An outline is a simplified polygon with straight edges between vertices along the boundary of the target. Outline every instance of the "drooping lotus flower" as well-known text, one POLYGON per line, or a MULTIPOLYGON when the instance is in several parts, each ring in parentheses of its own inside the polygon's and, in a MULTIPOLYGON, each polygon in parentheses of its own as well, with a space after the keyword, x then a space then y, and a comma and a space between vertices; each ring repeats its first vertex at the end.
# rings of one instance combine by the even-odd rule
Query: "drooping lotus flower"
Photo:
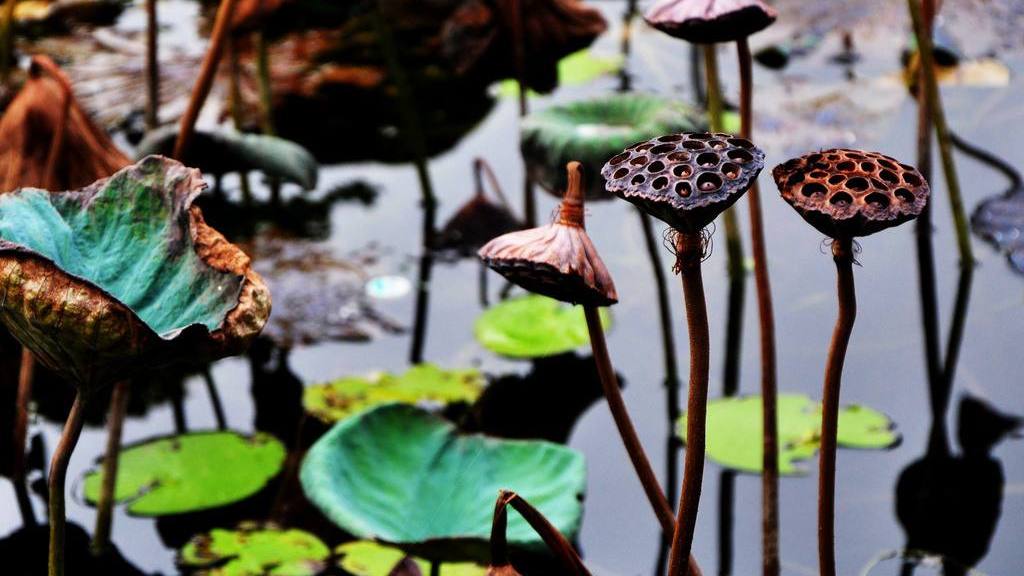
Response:
POLYGON ((198 172, 166 158, 151 156, 81 190, 53 193, 27 188, 0 197, 0 281, 3 293, 0 320, 41 362, 79 387, 89 389, 121 380, 140 370, 187 359, 202 361, 242 352, 264 326, 270 311, 270 297, 261 278, 251 270, 249 257, 204 222, 201 211, 191 203, 205 186, 198 172))

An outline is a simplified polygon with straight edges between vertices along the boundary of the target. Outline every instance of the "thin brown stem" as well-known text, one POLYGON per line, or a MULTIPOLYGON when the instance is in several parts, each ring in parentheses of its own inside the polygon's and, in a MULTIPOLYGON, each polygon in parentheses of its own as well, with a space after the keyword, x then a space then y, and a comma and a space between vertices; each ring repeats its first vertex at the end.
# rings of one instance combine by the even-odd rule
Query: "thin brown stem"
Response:
POLYGON ((48 558, 48 576, 64 576, 65 563, 64 550, 64 541, 66 521, 65 508, 65 490, 67 469, 70 458, 79 438, 84 421, 84 414, 86 399, 82 391, 78 390, 60 438, 51 459, 48 482, 49 498, 50 536, 48 558))
POLYGON ((491 166, 484 158, 479 157, 474 159, 474 172, 476 187, 476 193, 481 196, 485 195, 485 190, 483 184, 483 175, 486 175, 488 181, 496 197, 505 208, 511 211, 511 208, 496 176, 491 166))
POLYGON ((16 484, 25 482, 26 452, 26 443, 28 424, 30 415, 29 406, 31 400, 34 375, 35 358, 28 348, 22 347, 21 359, 19 369, 15 425, 13 435, 13 449, 12 482, 16 484))
POLYGON ((819 568, 821 576, 836 576, 834 519, 835 509, 835 478, 839 401, 843 366, 856 315, 856 300, 852 265, 854 261, 852 238, 840 238, 832 242, 833 257, 837 268, 838 315, 829 349, 824 381, 821 438, 819 465, 819 489, 818 530, 819 568))
MULTIPOLYGON (((755 263, 754 274, 760 324, 761 386, 762 400, 763 440, 762 502, 763 512, 762 520, 763 576, 775 576, 779 574, 778 448, 777 431, 777 378, 774 316, 762 211, 758 186, 755 181, 747 193, 752 251, 755 263)), ((747 38, 741 38, 737 43, 740 78, 740 102, 741 136, 749 140, 752 133, 752 60, 747 38)))
POLYGON ((557 529, 547 519, 544 515, 516 493, 511 491, 501 490, 496 505, 494 518, 495 522, 492 526, 492 565, 508 565, 507 550, 494 550, 495 543, 494 538, 496 531, 500 531, 499 547, 505 540, 504 530, 507 519, 506 507, 511 505, 542 539, 548 548, 561 563, 567 574, 573 574, 577 576, 590 576, 590 573, 573 547, 557 529), (494 564, 495 560, 500 562, 504 557, 504 564, 494 564))
POLYGON ((105 457, 103 461, 102 484, 97 506, 96 524, 91 547, 94 555, 103 555, 109 546, 113 515, 113 510, 121 444, 122 432, 130 394, 130 380, 122 380, 115 384, 112 393, 108 415, 108 433, 105 457))
POLYGON ((681 496, 671 550, 668 575, 673 576, 683 576, 686 572, 685 559, 690 555, 699 505, 704 464, 706 411, 708 388, 709 358, 709 329, 701 270, 704 247, 703 239, 700 232, 680 232, 676 235, 677 263, 682 281, 687 320, 690 352, 690 370, 687 414, 686 449, 681 496))
POLYGON ((201 110, 210 91, 229 30, 230 22, 237 0, 222 0, 218 9, 209 45, 203 60, 197 81, 194 86, 186 111, 182 117, 173 153, 175 159, 182 161, 195 129, 195 125, 201 110))
POLYGON ((157 16, 157 0, 147 0, 145 5, 147 21, 146 40, 145 80, 146 86, 145 125, 147 130, 154 130, 159 124, 159 83, 158 40, 159 30, 157 16))
POLYGON ((674 531, 675 519, 672 509, 662 490, 630 417, 621 393, 618 381, 611 363, 597 307, 584 305, 584 310, 594 357, 603 391, 620 436, 646 495, 665 533, 674 531))

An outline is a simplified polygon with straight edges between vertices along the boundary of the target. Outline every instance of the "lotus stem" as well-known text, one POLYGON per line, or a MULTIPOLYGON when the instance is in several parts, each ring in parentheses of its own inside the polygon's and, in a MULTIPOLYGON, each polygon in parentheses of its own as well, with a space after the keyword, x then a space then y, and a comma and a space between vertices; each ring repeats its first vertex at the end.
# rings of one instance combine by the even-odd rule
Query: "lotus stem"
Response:
POLYGON ((507 507, 510 506, 519 513, 542 539, 549 549, 560 562, 567 573, 579 576, 590 576, 590 573, 573 547, 557 529, 545 518, 543 514, 514 492, 506 490, 501 490, 497 499, 492 523, 491 540, 491 565, 495 567, 509 565, 506 536, 507 518, 507 507))
POLYGON ((430 576, 440 576, 441 572, 441 562, 435 560, 430 562, 430 576))
MULTIPOLYGON (((762 417, 763 422, 762 497, 763 516, 762 520, 763 576, 777 576, 780 570, 779 544, 778 475, 777 398, 777 377, 775 339, 775 326, 763 218, 758 185, 756 180, 747 193, 751 243, 755 265, 754 271, 760 330, 762 417)), ((752 60, 748 42, 745 37, 737 40, 737 48, 740 77, 740 102, 741 136, 749 140, 752 134, 752 60)))
POLYGON ((202 375, 207 392, 210 399, 212 409, 214 413, 216 425, 218 430, 226 430, 227 428, 225 413, 221 399, 211 372, 208 365, 204 367, 202 375))
POLYGON ((103 555, 109 547, 112 523, 123 426, 126 414, 130 392, 130 380, 121 380, 114 385, 108 415, 108 431, 106 453, 103 462, 102 481, 101 490, 97 504, 97 516, 91 549, 94 555, 103 555))
POLYGON ((237 0, 222 0, 217 11, 215 21, 208 48, 204 57, 199 74, 185 112, 181 119, 179 130, 173 153, 173 157, 179 161, 183 160, 195 128, 196 121, 205 101, 209 94, 228 33, 230 22, 237 0))
POLYGON ((647 497, 665 533, 669 535, 674 529, 675 519, 671 508, 659 484, 634 427, 622 397, 618 381, 611 363, 597 307, 586 305, 584 310, 593 353, 603 391, 620 436, 647 497))
POLYGON ((670 556, 668 575, 673 576, 683 576, 686 572, 685 558, 690 555, 699 505, 704 464, 706 411, 707 405, 709 362, 709 331, 701 268, 704 251, 704 243, 700 232, 678 232, 676 237, 677 263, 682 280, 687 319, 690 353, 690 370, 687 415, 686 450, 681 494, 670 556))
POLYGON ((152 130, 159 126, 159 77, 158 44, 159 26, 157 18, 157 0, 146 0, 145 4, 147 21, 146 34, 146 43, 145 78, 146 86, 145 125, 147 130, 152 130))
POLYGON ((835 509, 835 477, 839 400, 843 366, 856 315, 856 300, 852 265, 854 261, 852 239, 848 237, 835 239, 832 244, 833 258, 837 268, 838 315, 829 349, 824 381, 821 436, 819 463, 818 541, 819 553, 819 569, 821 576, 836 576, 834 519, 835 509))
MULTIPOLYGON (((706 76, 707 109, 710 129, 714 132, 723 132, 722 114, 723 106, 718 71, 716 45, 711 44, 702 46, 704 54, 704 65, 706 76)), ((731 280, 744 275, 743 250, 735 208, 730 206, 723 214, 723 221, 726 240, 727 260, 727 269, 731 280)))
POLYGON ((48 559, 48 576, 64 576, 65 568, 64 543, 66 519, 65 510, 65 490, 67 469, 70 458, 79 438, 84 421, 84 412, 87 399, 83 390, 77 390, 74 401, 64 426, 60 439, 52 456, 48 480, 49 500, 50 537, 48 559))
POLYGON ((733 572, 733 560, 734 552, 733 531, 734 521, 736 472, 729 470, 722 470, 719 477, 718 514, 718 575, 723 576, 730 576, 733 572))
POLYGON ((948 125, 946 121, 936 77, 932 39, 926 28, 922 9, 918 0, 907 0, 918 44, 922 71, 925 82, 923 87, 931 114, 939 147, 940 155, 954 221, 961 266, 973 266, 975 262, 969 231, 968 223, 963 203, 956 166, 953 158, 948 125))
POLYGON ((27 348, 22 347, 21 359, 19 368, 16 412, 16 416, 13 437, 13 449, 12 482, 16 485, 25 481, 26 467, 26 443, 28 424, 30 416, 29 409, 32 394, 35 360, 33 355, 27 348))

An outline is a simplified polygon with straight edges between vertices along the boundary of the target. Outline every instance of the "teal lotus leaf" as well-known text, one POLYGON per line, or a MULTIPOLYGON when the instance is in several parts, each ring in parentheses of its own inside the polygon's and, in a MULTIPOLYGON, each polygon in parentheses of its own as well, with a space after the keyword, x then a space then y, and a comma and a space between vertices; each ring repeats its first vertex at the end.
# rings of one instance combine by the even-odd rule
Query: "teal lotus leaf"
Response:
POLYGON ((695 131, 704 127, 699 111, 684 103, 652 95, 632 94, 616 94, 609 96, 551 107, 531 114, 521 122, 522 151, 534 176, 548 188, 560 193, 565 187, 565 164, 573 160, 580 161, 588 172, 587 192, 588 198, 611 198, 604 190, 604 182, 600 175, 601 168, 606 161, 630 145, 664 134, 695 131))
MULTIPOLYGON (((728 468, 745 472, 760 473, 762 469, 762 407, 761 396, 750 396, 723 398, 711 401, 708 406, 706 440, 706 457, 728 468)), ((777 412, 780 473, 788 475, 801 474, 806 471, 799 463, 812 457, 820 447, 821 405, 807 396, 798 394, 779 394, 777 401, 777 412)), ((898 443, 900 437, 894 430, 893 422, 882 413, 862 405, 849 405, 840 408, 837 438, 838 447, 866 449, 886 449, 898 443)), ((686 415, 678 423, 679 434, 685 440, 686 415)))
POLYGON ((198 172, 166 158, 149 157, 79 191, 49 193, 38 189, 23 189, 0 196, 0 319, 20 342, 32 350, 41 362, 81 386, 102 385, 131 375, 140 369, 184 359, 202 361, 242 351, 263 327, 269 314, 270 297, 261 279, 251 269, 248 257, 206 224, 193 200, 205 187, 198 172))
MULTIPOLYGON (((451 423, 408 404, 389 404, 374 408, 339 422, 309 450, 299 475, 306 495, 336 525, 355 536, 397 545, 422 557, 440 560, 462 560, 480 558, 486 551, 495 500, 500 488, 513 489, 537 507, 564 534, 571 539, 579 530, 586 476, 583 455, 567 447, 542 441, 514 441, 475 435, 460 435, 451 423)), ((508 538, 510 545, 531 548, 543 547, 541 539, 522 519, 509 515, 508 538)))
MULTIPOLYGON (((163 516, 210 509, 240 501, 259 492, 282 468, 285 458, 285 447, 272 435, 259 433, 249 438, 233 432, 199 432, 176 436, 159 438, 121 448, 114 498, 117 503, 127 503, 127 512, 139 516, 163 516)), ((103 478, 102 468, 98 467, 84 476, 83 491, 87 503, 95 504, 99 499, 103 478)))
MULTIPOLYGON (((566 304, 545 296, 532 294, 507 300, 488 309, 477 318, 474 329, 476 339, 486 348, 498 354, 512 358, 540 358, 566 353, 589 344, 589 334, 583 309, 566 304)), ((611 324, 611 315, 607 308, 601 308, 599 312, 603 327, 606 331, 611 324)))
MULTIPOLYGON (((295 183, 310 191, 317 186, 319 166, 313 155, 301 145, 279 137, 230 131, 198 131, 193 135, 185 161, 204 172, 219 175, 227 173, 259 171, 268 176, 295 183)), ((139 158, 154 154, 171 154, 178 134, 178 125, 169 125, 149 132, 138 145, 136 154, 139 158)))

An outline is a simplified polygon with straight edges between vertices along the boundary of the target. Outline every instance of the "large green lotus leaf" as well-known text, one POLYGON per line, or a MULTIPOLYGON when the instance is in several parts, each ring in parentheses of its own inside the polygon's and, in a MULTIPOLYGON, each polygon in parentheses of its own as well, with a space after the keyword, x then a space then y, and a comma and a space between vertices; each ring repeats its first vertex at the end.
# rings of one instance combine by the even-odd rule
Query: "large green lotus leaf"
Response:
POLYGON ((207 350, 211 356, 240 352, 259 331, 269 315, 270 299, 262 282, 251 270, 248 257, 207 225, 192 202, 205 186, 197 172, 167 158, 149 157, 79 191, 53 193, 27 188, 0 196, 0 281, 3 291, 0 319, 44 364, 79 385, 103 384, 128 376, 142 364, 150 367, 207 350))
MULTIPOLYGON (((199 432, 153 440, 121 449, 114 501, 128 503, 127 512, 140 516, 160 516, 204 510, 237 502, 258 492, 281 470, 285 457, 285 449, 281 442, 267 434, 258 433, 251 438, 232 432, 199 432)), ((84 481, 84 496, 92 505, 98 501, 103 476, 102 467, 98 464, 97 469, 88 473, 84 481)))
MULTIPOLYGON (((300 476, 305 495, 333 522, 356 537, 391 543, 432 559, 462 560, 479 557, 489 538, 494 502, 500 488, 513 489, 531 502, 566 536, 572 539, 579 529, 586 478, 583 455, 564 446, 541 441, 514 441, 475 435, 460 435, 450 422, 408 404, 387 404, 363 412, 339 422, 310 449, 302 465, 300 476)), ((509 518, 508 539, 511 545, 535 548, 542 546, 540 538, 521 518, 509 518)))
MULTIPOLYGON (((338 566, 353 576, 390 576, 395 568, 408 554, 398 548, 371 541, 360 540, 346 543, 339 546, 335 549, 335 554, 339 557, 338 566)), ((471 562, 441 563, 440 570, 440 576, 484 576, 487 568, 471 562)), ((413 559, 423 575, 430 574, 430 563, 420 558, 413 559)))
MULTIPOLYGON (((706 448, 707 457, 728 468, 746 472, 759 473, 762 469, 762 439, 761 396, 749 396, 717 399, 709 403, 707 417, 706 448)), ((821 405, 802 394, 780 394, 777 403, 779 446, 779 469, 782 474, 794 475, 806 472, 797 462, 813 457, 820 445, 821 405)), ((885 449, 899 442, 899 435, 893 431, 893 424, 884 414, 860 405, 851 405, 840 408, 837 442, 839 447, 885 449)), ((685 441, 686 414, 679 419, 677 430, 685 441)))
POLYGON ((270 525, 262 526, 248 522, 235 530, 217 529, 195 536, 179 551, 178 564, 198 576, 314 576, 324 571, 331 553, 329 548, 315 535, 296 529, 282 529, 270 525))
MULTIPOLYGON (((571 351, 589 343, 589 336, 582 308, 568 305, 544 296, 528 295, 507 300, 490 308, 480 315, 476 321, 474 330, 477 340, 486 348, 498 354, 515 358, 534 358, 551 356, 571 351)), ((603 329, 607 330, 611 324, 611 314, 603 307, 600 311, 603 329)))
POLYGON ((344 377, 330 382, 304 388, 303 403, 307 412, 324 422, 331 423, 341 420, 369 407, 390 402, 445 404, 460 402, 473 403, 486 385, 486 380, 478 369, 444 370, 432 364, 421 364, 412 367, 403 374, 379 373, 363 376, 344 377))
POLYGON ((535 112, 526 117, 521 124, 522 150, 535 176, 555 190, 563 190, 565 185, 565 164, 573 160, 581 161, 595 177, 588 179, 588 198, 612 197, 603 191, 605 181, 599 176, 602 165, 610 158, 632 144, 665 134, 703 130, 704 121, 694 108, 684 103, 652 95, 632 94, 615 94, 595 99, 573 102, 535 112))
MULTIPOLYGON (((216 174, 253 171, 260 171, 266 175, 296 183, 308 190, 316 188, 319 166, 313 155, 301 145, 278 137, 229 131, 198 131, 193 135, 186 161, 205 172, 216 174)), ((171 154, 178 134, 178 124, 173 124, 149 132, 137 147, 136 156, 142 157, 152 154, 171 154)))

